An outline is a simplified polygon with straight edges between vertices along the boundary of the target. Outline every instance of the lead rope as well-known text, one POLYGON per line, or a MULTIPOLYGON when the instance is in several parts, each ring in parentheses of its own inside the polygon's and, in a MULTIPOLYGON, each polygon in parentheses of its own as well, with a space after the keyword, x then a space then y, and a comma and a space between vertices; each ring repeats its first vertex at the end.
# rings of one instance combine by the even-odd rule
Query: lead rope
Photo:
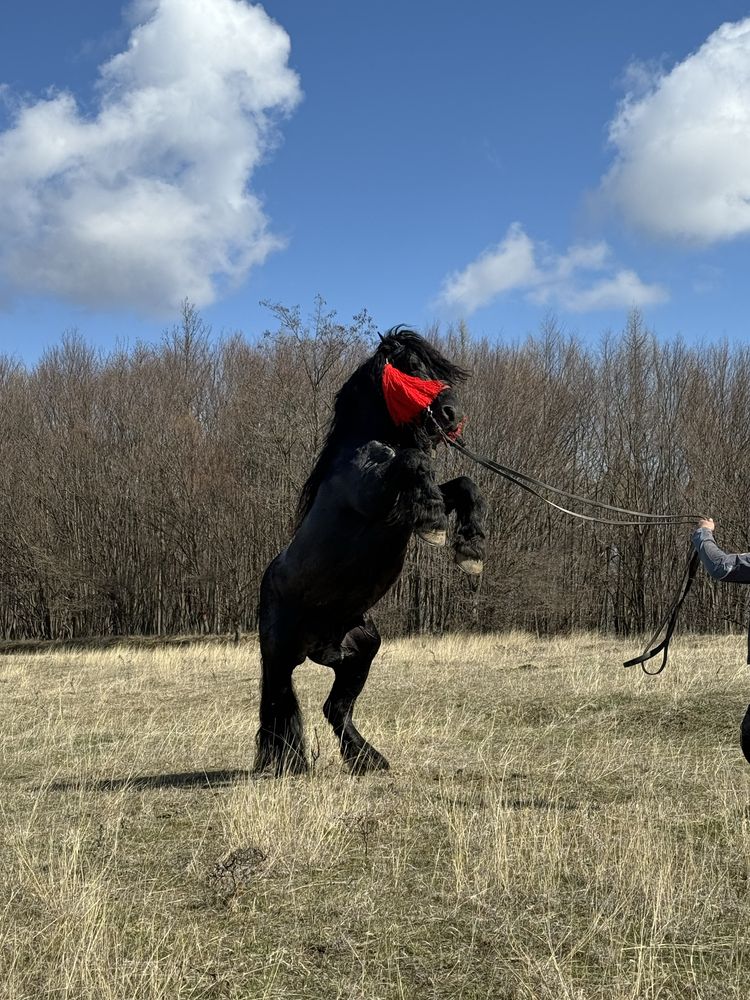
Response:
POLYGON ((438 423, 429 406, 426 410, 441 438, 445 443, 476 463, 500 476, 554 508, 571 516, 584 520, 607 525, 636 526, 691 524, 704 515, 698 513, 672 514, 655 514, 619 507, 563 490, 490 459, 474 453, 458 440, 449 436, 438 423), (544 490, 562 497, 569 501, 573 501, 606 511, 635 516, 638 520, 608 519, 582 513, 557 504, 541 494, 538 490, 544 490))
MULTIPOLYGON (((500 476, 554 508, 564 513, 580 519, 601 524, 619 526, 639 526, 691 524, 704 515, 698 514, 653 514, 611 505, 557 488, 504 465, 474 453, 458 440, 449 436, 440 425, 429 407, 426 411, 444 442, 479 465, 500 476), (609 519, 574 511, 550 500, 539 492, 540 488, 564 497, 568 501, 575 501, 602 510, 636 516, 638 520, 609 519)), ((670 642, 675 628, 679 611, 692 586, 700 562, 697 552, 691 552, 677 592, 665 616, 640 655, 624 662, 623 667, 641 666, 643 672, 651 676, 660 674, 666 666, 670 642), (662 662, 656 670, 648 670, 646 662, 662 652, 662 662), (665 629, 664 639, 657 644, 658 638, 665 629)), ((750 662, 750 631, 748 637, 748 662, 750 662)))
POLYGON ((668 657, 669 646, 676 624, 679 611, 691 588, 696 575, 699 563, 698 553, 693 551, 689 556, 687 565, 680 582, 677 593, 667 613, 640 655, 624 662, 623 666, 627 668, 637 665, 641 666, 643 672, 651 676, 660 674, 666 666, 668 657), (646 662, 661 652, 663 653, 661 664, 654 670, 649 670, 646 666, 646 662), (655 646, 656 641, 666 627, 666 631, 662 641, 655 646))

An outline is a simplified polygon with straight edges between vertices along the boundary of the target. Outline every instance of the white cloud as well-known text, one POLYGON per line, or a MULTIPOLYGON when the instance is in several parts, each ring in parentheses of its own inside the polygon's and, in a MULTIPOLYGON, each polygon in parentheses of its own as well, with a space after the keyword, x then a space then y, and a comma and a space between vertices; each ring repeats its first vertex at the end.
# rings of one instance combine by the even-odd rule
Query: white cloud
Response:
POLYGON ((611 309, 636 307, 660 304, 667 300, 668 294, 662 286, 654 284, 645 284, 634 271, 627 269, 620 269, 610 276, 599 279, 586 288, 568 287, 561 287, 559 293, 560 301, 563 306, 573 312, 586 312, 611 309))
POLYGON ((223 283, 236 284, 284 242, 270 232, 261 202, 247 187, 254 170, 275 144, 274 119, 292 110, 300 99, 299 79, 288 65, 289 37, 261 8, 239 0, 137 0, 129 10, 133 26, 127 48, 100 68, 97 115, 86 117, 71 94, 63 92, 16 109, 11 127, 0 134, 0 283, 7 291, 54 294, 88 306, 127 306, 152 312, 169 311, 186 296, 199 305, 213 301, 223 283))
POLYGON ((486 250, 462 271, 450 275, 444 282, 440 298, 446 306, 460 306, 470 313, 487 304, 498 295, 517 287, 527 286, 535 281, 536 273, 533 243, 525 233, 519 223, 512 223, 504 240, 495 247, 486 250))
POLYGON ((710 244, 750 233, 750 18, 723 25, 695 52, 668 72, 630 71, 631 88, 610 125, 609 138, 616 151, 615 162, 601 183, 601 193, 607 202, 619 210, 628 222, 658 237, 710 244))
POLYGON ((444 281, 438 302, 445 307, 469 314, 504 294, 515 291, 538 304, 555 305, 572 312, 580 312, 658 304, 669 299, 666 289, 656 284, 646 284, 631 270, 618 268, 613 261, 610 249, 604 241, 573 245, 563 254, 555 254, 543 245, 535 244, 517 221, 510 226, 504 240, 495 247, 486 250, 465 268, 448 276, 444 281))

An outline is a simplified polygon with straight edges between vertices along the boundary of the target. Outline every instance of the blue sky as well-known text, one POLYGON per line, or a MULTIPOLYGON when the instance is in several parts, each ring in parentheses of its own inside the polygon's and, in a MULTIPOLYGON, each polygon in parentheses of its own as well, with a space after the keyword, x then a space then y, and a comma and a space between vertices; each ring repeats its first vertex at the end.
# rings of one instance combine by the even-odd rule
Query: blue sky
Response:
POLYGON ((215 331, 259 333, 271 322, 262 298, 308 309, 319 292, 344 320, 366 307, 379 327, 465 320, 475 334, 514 340, 536 330, 548 315, 588 339, 623 326, 629 307, 638 305, 658 335, 698 341, 745 339, 748 310, 747 250, 750 227, 750 45, 750 5, 729 2, 535 3, 352 2, 277 0, 260 7, 236 0, 79 0, 75 5, 29 0, 4 19, 0 57, 0 350, 33 360, 65 330, 76 327, 94 344, 157 338, 176 319, 181 299, 192 299, 215 331))

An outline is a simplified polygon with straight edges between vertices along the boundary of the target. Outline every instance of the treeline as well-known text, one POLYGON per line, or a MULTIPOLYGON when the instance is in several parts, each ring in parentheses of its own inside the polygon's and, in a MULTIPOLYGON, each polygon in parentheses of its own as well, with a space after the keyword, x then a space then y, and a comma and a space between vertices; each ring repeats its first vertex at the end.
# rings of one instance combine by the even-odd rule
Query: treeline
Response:
MULTIPOLYGON (((266 565, 289 538, 297 495, 323 438, 332 397, 349 372, 373 348, 374 332, 366 312, 344 325, 318 300, 309 321, 297 311, 270 305, 274 331, 251 342, 239 335, 216 340, 190 304, 160 343, 100 354, 76 335, 67 335, 31 369, 8 357, 0 358, 0 637, 49 638, 104 634, 231 633, 255 628, 259 580, 266 565)), ((591 348, 548 323, 536 336, 514 345, 472 339, 463 325, 444 334, 428 331, 448 355, 475 372, 464 391, 469 447, 565 489, 625 507, 655 512, 697 510, 715 515, 725 546, 747 551, 750 508, 750 350, 723 344, 701 349, 655 339, 634 312, 623 331, 591 348)), ((610 528, 571 520, 453 454, 439 457, 443 479, 465 471, 478 481, 489 502, 489 554, 480 588, 476 594, 445 553, 414 543, 403 576, 377 613, 389 631, 524 627, 546 634, 577 627, 637 633, 649 629, 669 603, 687 552, 690 528, 610 528)), ((686 627, 717 629, 745 624, 746 598, 743 588, 720 587, 701 578, 684 618, 686 627)))

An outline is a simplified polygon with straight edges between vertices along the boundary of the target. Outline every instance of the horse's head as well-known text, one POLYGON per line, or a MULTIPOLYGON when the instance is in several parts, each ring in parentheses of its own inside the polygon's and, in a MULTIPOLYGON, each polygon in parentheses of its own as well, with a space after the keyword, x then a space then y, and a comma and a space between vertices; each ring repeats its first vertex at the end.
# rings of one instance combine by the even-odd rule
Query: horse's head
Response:
POLYGON ((302 490, 298 507, 298 524, 310 509, 321 483, 329 473, 343 447, 358 448, 373 440, 380 440, 393 446, 427 448, 440 442, 443 434, 456 438, 466 418, 455 387, 468 378, 469 372, 450 362, 432 345, 418 334, 404 327, 395 327, 383 336, 375 353, 362 362, 337 393, 332 417, 325 443, 302 490))
POLYGON ((382 338, 377 354, 382 362, 382 390, 392 421, 398 425, 413 424, 421 428, 434 444, 441 439, 441 431, 453 439, 459 435, 466 418, 456 390, 456 385, 464 381, 469 375, 467 371, 450 362, 433 346, 417 333, 401 326, 391 330, 382 338))

